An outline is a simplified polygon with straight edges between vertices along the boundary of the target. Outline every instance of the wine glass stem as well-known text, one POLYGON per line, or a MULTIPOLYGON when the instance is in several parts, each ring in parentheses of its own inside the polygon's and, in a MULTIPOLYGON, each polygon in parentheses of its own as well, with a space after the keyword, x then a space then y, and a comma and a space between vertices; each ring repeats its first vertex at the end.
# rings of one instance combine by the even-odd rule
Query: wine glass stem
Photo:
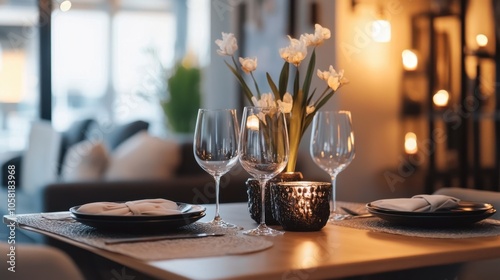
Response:
POLYGON ((259 182, 261 189, 261 215, 260 224, 261 226, 265 226, 265 219, 266 215, 265 210, 266 208, 265 201, 266 193, 265 195, 266 185, 268 180, 262 179, 263 180, 259 180, 259 182))
POLYGON ((219 196, 220 180, 221 176, 217 175, 214 176, 215 182, 215 190, 216 194, 215 196, 216 200, 216 204, 214 221, 219 221, 221 220, 219 210, 219 196))
POLYGON ((331 200, 331 209, 330 213, 333 214, 334 214, 337 212, 336 191, 336 174, 332 175, 331 176, 332 191, 331 200))

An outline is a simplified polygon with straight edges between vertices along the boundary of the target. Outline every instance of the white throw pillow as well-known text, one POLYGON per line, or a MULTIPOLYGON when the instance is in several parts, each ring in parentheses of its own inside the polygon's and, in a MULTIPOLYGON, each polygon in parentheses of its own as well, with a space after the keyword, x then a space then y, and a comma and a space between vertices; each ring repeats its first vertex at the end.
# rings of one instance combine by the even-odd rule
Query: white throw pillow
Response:
POLYGON ((180 163, 181 157, 181 153, 179 144, 173 141, 164 140, 160 138, 152 136, 145 131, 136 134, 128 139, 116 148, 111 157, 110 164, 104 176, 106 180, 161 180, 171 178, 180 163))
POLYGON ((85 140, 70 147, 66 153, 61 171, 60 180, 63 181, 81 181, 100 180, 104 174, 109 162, 109 156, 105 146, 102 142, 96 142, 85 140))
POLYGON ((30 129, 27 148, 23 155, 21 166, 22 173, 21 174, 22 189, 29 194, 34 194, 38 192, 40 188, 57 180, 57 167, 59 156, 61 137, 60 133, 54 130, 51 123, 48 121, 34 121, 30 129))

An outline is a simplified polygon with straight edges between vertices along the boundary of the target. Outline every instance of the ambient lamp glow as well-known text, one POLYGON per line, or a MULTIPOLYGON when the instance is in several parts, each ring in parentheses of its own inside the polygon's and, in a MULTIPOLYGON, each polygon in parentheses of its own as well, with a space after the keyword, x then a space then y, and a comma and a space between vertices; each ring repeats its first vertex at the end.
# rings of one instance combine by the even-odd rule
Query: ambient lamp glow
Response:
POLYGON ((377 19, 372 22, 370 27, 372 39, 376 42, 390 42, 391 38, 391 25, 389 21, 384 19, 377 19))
POLYGON ((476 41, 479 47, 485 47, 487 45, 488 41, 488 37, 486 35, 482 34, 478 34, 476 37, 476 41))
POLYGON ((405 152, 408 154, 416 154, 418 151, 417 139, 417 135, 416 134, 412 132, 408 132, 405 136, 405 143, 404 141, 405 152))
POLYGON ((66 1, 61 2, 59 7, 62 12, 66 12, 70 10, 72 5, 71 1, 68 0, 64 0, 66 1))
POLYGON ((447 105, 449 101, 449 95, 448 91, 442 89, 438 91, 433 95, 433 102, 436 106, 443 107, 447 106, 447 105))
POLYGON ((402 55, 402 60, 404 69, 410 71, 416 70, 418 66, 418 59, 417 55, 414 51, 410 50, 403 50, 402 55))
POLYGON ((252 115, 247 118, 247 125, 246 123, 247 128, 252 129, 250 130, 258 131, 259 129, 259 119, 256 115, 252 115))

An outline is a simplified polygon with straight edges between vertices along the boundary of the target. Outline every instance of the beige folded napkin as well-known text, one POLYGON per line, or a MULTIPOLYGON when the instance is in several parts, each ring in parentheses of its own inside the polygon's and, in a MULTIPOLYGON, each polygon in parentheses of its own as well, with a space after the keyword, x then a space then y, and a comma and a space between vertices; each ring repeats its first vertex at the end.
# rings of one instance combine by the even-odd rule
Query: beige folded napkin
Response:
POLYGON ((370 203, 371 206, 382 208, 389 210, 401 211, 416 212, 433 212, 438 210, 447 209, 453 208, 457 206, 460 200, 456 198, 450 196, 442 195, 416 195, 411 198, 406 198, 384 199, 375 201, 370 203))
POLYGON ((98 202, 85 204, 79 207, 77 211, 80 213, 87 214, 112 215, 124 216, 151 215, 166 215, 179 214, 183 213, 178 208, 177 203, 164 199, 145 199, 143 200, 129 201, 124 203, 106 202, 98 202))

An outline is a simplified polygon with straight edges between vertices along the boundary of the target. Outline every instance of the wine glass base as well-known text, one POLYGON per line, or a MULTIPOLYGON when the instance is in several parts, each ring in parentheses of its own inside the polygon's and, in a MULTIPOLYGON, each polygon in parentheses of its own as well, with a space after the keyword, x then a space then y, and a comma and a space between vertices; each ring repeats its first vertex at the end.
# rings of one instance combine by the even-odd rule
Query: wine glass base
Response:
POLYGON ((352 216, 348 214, 332 213, 331 213, 329 217, 329 222, 333 222, 341 220, 343 220, 347 219, 351 217, 352 216))
POLYGON ((220 219, 215 219, 211 221, 206 223, 207 224, 212 225, 210 226, 226 229, 234 229, 238 230, 243 228, 237 225, 226 222, 220 219))
POLYGON ((257 228, 245 231, 243 233, 247 235, 256 236, 276 236, 284 234, 284 232, 282 231, 276 230, 261 224, 257 228))

